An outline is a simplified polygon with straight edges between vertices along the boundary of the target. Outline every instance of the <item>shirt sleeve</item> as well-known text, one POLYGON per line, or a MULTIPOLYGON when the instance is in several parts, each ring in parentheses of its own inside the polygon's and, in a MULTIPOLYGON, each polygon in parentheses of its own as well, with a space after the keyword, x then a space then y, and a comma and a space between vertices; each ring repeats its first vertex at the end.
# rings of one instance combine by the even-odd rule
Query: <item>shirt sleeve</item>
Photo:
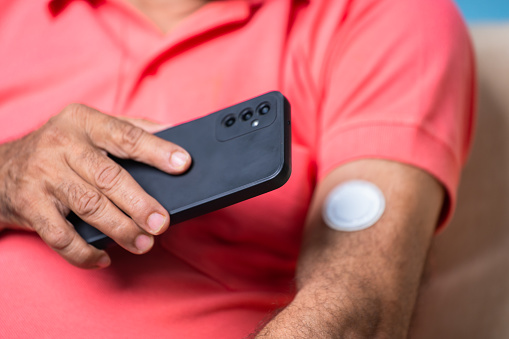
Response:
POLYGON ((452 2, 441 0, 418 1, 398 0, 352 1, 342 22, 337 28, 324 67, 325 94, 321 113, 318 146, 318 179, 322 178, 334 168, 345 162, 362 158, 377 158, 397 161, 419 167, 432 175, 446 188, 447 202, 444 209, 441 226, 448 220, 454 207, 461 168, 466 159, 471 142, 474 116, 475 71, 470 38, 461 17, 452 2))

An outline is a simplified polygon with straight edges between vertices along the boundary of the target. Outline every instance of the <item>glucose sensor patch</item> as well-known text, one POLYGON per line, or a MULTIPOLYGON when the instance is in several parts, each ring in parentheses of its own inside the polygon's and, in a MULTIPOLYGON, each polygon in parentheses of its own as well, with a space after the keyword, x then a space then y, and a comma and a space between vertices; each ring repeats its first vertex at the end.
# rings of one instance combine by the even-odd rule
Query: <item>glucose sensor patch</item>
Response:
POLYGON ((385 209, 385 198, 382 192, 377 186, 370 182, 362 180, 352 180, 339 185, 331 191, 326 199, 323 210, 323 219, 330 228, 341 231, 358 231, 370 227, 380 219, 385 209))

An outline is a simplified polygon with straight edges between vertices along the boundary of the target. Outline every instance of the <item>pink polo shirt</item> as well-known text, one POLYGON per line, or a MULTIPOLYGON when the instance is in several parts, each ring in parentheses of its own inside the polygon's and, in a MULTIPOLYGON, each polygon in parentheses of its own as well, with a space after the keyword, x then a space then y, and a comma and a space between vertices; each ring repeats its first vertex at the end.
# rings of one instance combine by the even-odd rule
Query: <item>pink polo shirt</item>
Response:
POLYGON ((293 297, 292 281, 307 209, 315 184, 340 164, 360 158, 384 158, 411 164, 432 173, 445 187, 453 207, 460 170, 468 150, 472 132, 474 77, 471 47, 464 26, 453 5, 447 0, 408 1, 404 0, 251 0, 211 1, 180 23, 170 34, 164 35, 136 10, 120 0, 19 0, 0 3, 0 143, 16 139, 37 128, 71 102, 83 103, 110 114, 145 118, 168 124, 177 124, 272 90, 280 90, 292 104, 293 172, 290 181, 281 189, 176 226, 158 238, 154 250, 143 256, 134 256, 117 247, 111 250, 113 265, 105 270, 87 271, 72 267, 44 244, 34 233, 8 231, 0 235, 0 337, 35 337, 99 337, 240 338, 251 332, 270 310, 285 306, 293 297))

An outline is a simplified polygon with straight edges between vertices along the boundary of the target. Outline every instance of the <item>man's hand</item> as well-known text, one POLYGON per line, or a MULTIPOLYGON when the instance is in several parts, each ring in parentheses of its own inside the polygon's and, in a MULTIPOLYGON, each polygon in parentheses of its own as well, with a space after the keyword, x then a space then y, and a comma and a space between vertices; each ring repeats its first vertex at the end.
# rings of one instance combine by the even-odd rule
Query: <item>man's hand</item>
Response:
POLYGON ((424 262, 443 202, 443 188, 432 176, 414 167, 394 162, 373 159, 356 161, 338 168, 327 176, 318 186, 308 215, 307 228, 304 235, 303 246, 297 269, 297 294, 293 302, 283 310, 258 334, 258 338, 405 338, 407 332, 416 297, 424 262), (386 210, 380 220, 370 228, 361 231, 347 232, 334 231, 326 226, 322 219, 322 207, 329 192, 340 183, 352 179, 362 179, 375 183, 384 193, 386 200, 386 210))
MULTIPOLYGON (((124 119, 118 119, 101 113, 84 105, 72 104, 39 129, 19 140, 0 145, 0 230, 10 225, 36 231, 47 244, 72 264, 83 268, 106 267, 111 263, 107 253, 87 244, 64 217, 72 210, 85 221, 95 227, 132 253, 141 254, 147 252, 153 245, 153 236, 164 232, 169 225, 169 214, 157 201, 146 193, 125 170, 108 157, 107 152, 119 158, 128 158, 143 162, 171 174, 179 174, 187 170, 191 162, 189 154, 178 146, 154 136, 124 119)), ((147 122, 133 122, 137 125, 146 126, 147 122)))

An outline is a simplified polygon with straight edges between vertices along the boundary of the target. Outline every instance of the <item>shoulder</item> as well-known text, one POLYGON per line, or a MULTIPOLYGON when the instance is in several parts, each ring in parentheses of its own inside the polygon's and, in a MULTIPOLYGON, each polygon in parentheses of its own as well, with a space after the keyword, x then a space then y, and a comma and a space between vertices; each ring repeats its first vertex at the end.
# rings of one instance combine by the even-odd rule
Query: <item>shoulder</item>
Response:
POLYGON ((463 21, 456 6, 452 0, 293 0, 296 14, 294 23, 296 27, 307 26, 306 28, 314 28, 313 34, 323 34, 328 31, 342 31, 355 28, 356 32, 373 29, 384 24, 388 31, 377 32, 380 34, 403 29, 407 32, 413 28, 422 26, 433 29, 453 29, 458 27, 462 29, 464 25, 463 21))

